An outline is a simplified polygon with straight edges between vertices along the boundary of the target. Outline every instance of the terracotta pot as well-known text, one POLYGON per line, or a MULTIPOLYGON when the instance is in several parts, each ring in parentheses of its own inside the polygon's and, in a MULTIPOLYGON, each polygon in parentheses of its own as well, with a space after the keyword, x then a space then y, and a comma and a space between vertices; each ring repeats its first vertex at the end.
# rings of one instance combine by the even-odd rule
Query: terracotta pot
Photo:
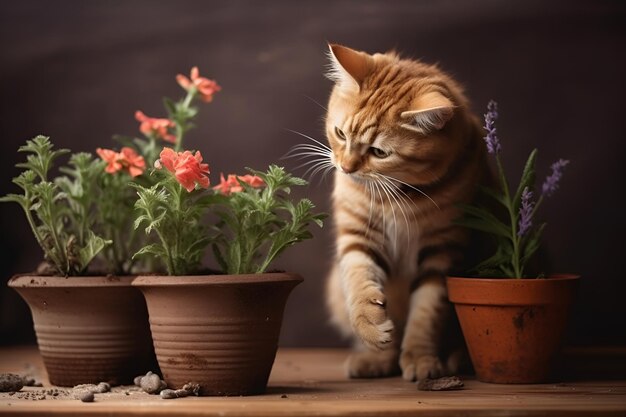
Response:
POLYGON ((268 273, 253 275, 173 276, 140 276, 132 283, 141 289, 146 299, 155 351, 164 379, 170 387, 179 388, 190 381, 201 385, 201 395, 248 395, 264 393, 275 356, 284 308, 288 296, 293 288, 303 280, 297 275, 282 273, 268 273))
POLYGON ((73 386, 77 384, 107 382, 113 385, 132 383, 133 377, 155 368, 149 330, 146 305, 141 293, 131 286, 132 277, 61 277, 24 275, 13 277, 7 284, 17 291, 28 304, 31 311, 40 352, 46 367, 50 384, 62 386, 73 386))
POLYGON ((576 275, 556 275, 545 279, 484 279, 451 277, 447 278, 448 294, 450 301, 454 303, 477 377, 480 381, 496 383, 537 383, 549 381, 555 358, 559 351, 570 307, 574 299, 579 279, 576 275))

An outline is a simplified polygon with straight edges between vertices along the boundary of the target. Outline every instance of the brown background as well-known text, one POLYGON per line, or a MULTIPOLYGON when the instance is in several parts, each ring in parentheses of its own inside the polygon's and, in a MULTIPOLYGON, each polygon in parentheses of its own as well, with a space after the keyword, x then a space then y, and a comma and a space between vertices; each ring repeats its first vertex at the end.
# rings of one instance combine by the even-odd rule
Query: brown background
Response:
MULTIPOLYGON (((50 135, 57 146, 84 152, 113 145, 112 133, 136 134, 135 109, 141 109, 150 115, 163 115, 160 99, 165 95, 177 98, 181 92, 173 77, 195 65, 224 87, 213 103, 203 108, 197 128, 185 144, 202 151, 211 166, 214 182, 220 172, 241 171, 244 166, 263 168, 276 160, 293 169, 298 163, 278 159, 302 139, 285 129, 293 129, 323 140, 322 119, 324 111, 313 102, 325 103, 331 84, 324 77, 326 40, 373 52, 396 49, 406 55, 438 63, 465 85, 478 113, 492 97, 500 103, 499 134, 504 146, 503 157, 509 172, 517 173, 532 147, 540 147, 540 179, 548 172, 549 163, 561 157, 571 159, 560 190, 544 207, 543 215, 549 222, 545 241, 554 271, 579 272, 583 277, 579 300, 571 325, 569 339, 573 344, 626 344, 626 279, 622 268, 625 245, 624 131, 626 10, 622 2, 598 1, 558 2, 438 1, 263 1, 41 1, 23 0, 0 2, 0 195, 16 190, 9 180, 16 175, 17 146, 38 133, 50 135)), ((316 234, 316 238, 289 251, 275 266, 302 273, 306 281, 293 293, 287 308, 282 344, 292 346, 330 346, 341 342, 327 324, 322 289, 332 250, 330 226, 316 234)), ((32 270, 41 256, 18 205, 0 204, 0 276, 4 282, 14 273, 32 270)), ((0 343, 21 343, 34 340, 27 306, 3 284, 0 288, 0 343)), ((328 210, 329 181, 319 183, 316 178, 305 192, 324 210, 328 210)))

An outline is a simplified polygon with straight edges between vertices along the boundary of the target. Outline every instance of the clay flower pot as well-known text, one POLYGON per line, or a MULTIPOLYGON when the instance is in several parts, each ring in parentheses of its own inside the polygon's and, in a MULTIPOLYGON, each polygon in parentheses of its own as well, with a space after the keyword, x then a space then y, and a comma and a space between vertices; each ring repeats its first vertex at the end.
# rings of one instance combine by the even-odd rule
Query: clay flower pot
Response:
POLYGON ((294 287, 303 280, 297 275, 282 273, 267 273, 251 275, 180 276, 140 276, 133 282, 144 294, 148 307, 151 331, 156 354, 163 376, 169 387, 180 388, 189 381, 201 385, 201 395, 250 395, 264 393, 275 356, 285 304, 288 296, 294 287))
POLYGON ((550 381, 553 362, 559 351, 570 307, 573 302, 579 280, 579 276, 569 275, 556 275, 545 279, 484 279, 448 277, 447 282, 449 299, 454 304, 477 376, 480 381, 496 383, 536 383, 550 381))
POLYGON ((152 350, 145 302, 140 292, 131 286, 132 277, 64 277, 23 275, 13 277, 7 284, 17 291, 28 304, 32 314, 38 344, 51 384, 62 386, 73 386, 77 384, 107 382, 113 385, 132 383, 133 378, 154 366, 154 355, 152 350))

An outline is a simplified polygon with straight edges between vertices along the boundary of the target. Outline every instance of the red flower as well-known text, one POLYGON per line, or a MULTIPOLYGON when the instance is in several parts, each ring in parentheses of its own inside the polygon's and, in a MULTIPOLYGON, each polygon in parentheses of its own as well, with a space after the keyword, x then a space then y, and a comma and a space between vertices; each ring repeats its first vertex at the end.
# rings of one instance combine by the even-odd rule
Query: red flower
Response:
POLYGON ((136 120, 140 122, 140 131, 147 136, 153 135, 168 142, 176 143, 176 136, 168 132, 168 128, 175 128, 175 123, 169 119, 163 118, 154 118, 146 116, 144 113, 138 110, 135 114, 136 120))
POLYGON ((123 168, 122 164, 118 160, 118 153, 112 150, 108 149, 97 148, 96 151, 99 156, 107 163, 105 170, 108 173, 112 174, 122 169, 123 168))
POLYGON ((204 77, 199 76, 199 72, 198 67, 194 66, 191 70, 190 79, 180 73, 175 77, 181 87, 188 91, 192 88, 196 88, 201 99, 205 102, 211 102, 213 98, 214 93, 220 91, 221 87, 213 80, 208 79, 204 77))
POLYGON ((112 150, 99 148, 96 149, 97 154, 105 161, 107 162, 106 172, 112 174, 121 170, 125 170, 133 177, 141 175, 145 169, 145 161, 143 157, 137 154, 135 150, 129 147, 123 147, 119 153, 112 150))
POLYGON ((158 168, 162 166, 175 175, 178 182, 189 192, 195 189, 196 183, 203 188, 209 187, 209 179, 206 174, 209 174, 209 165, 201 163, 203 159, 200 151, 196 151, 195 155, 188 151, 180 152, 176 153, 173 149, 165 147, 160 154, 160 162, 154 166, 158 168))
POLYGON ((143 156, 138 155, 136 151, 129 147, 123 147, 118 155, 119 155, 119 160, 122 164, 128 171, 131 176, 134 177, 141 175, 144 171, 146 165, 143 156))
POLYGON ((220 176, 220 184, 212 188, 218 191, 224 195, 230 195, 231 193, 240 192, 244 190, 243 186, 238 182, 241 181, 248 184, 254 188, 258 188, 265 185, 263 179, 257 176, 251 175, 238 176, 231 174, 226 179, 222 173, 220 176))

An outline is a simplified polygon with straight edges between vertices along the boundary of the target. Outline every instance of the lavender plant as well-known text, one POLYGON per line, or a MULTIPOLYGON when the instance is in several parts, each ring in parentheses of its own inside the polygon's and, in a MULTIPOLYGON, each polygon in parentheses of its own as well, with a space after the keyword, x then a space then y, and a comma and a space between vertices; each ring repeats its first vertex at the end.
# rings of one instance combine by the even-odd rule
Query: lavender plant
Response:
POLYGON ((471 205, 461 205, 465 215, 457 220, 457 224, 492 235, 496 242, 496 250, 493 255, 476 266, 473 271, 480 276, 524 278, 527 264, 539 248, 541 239, 546 223, 536 221, 536 214, 545 197, 551 196, 557 190, 564 168, 570 162, 561 158, 552 165, 552 172, 543 182, 539 198, 535 200, 536 162, 537 149, 533 150, 528 157, 519 182, 515 190, 509 186, 499 154, 502 148, 498 137, 495 123, 498 117, 497 103, 490 100, 485 117, 485 128, 487 133, 484 138, 489 154, 494 155, 497 168, 497 179, 499 188, 495 189, 480 186, 480 190, 499 206, 506 214, 503 219, 486 207, 471 205))

